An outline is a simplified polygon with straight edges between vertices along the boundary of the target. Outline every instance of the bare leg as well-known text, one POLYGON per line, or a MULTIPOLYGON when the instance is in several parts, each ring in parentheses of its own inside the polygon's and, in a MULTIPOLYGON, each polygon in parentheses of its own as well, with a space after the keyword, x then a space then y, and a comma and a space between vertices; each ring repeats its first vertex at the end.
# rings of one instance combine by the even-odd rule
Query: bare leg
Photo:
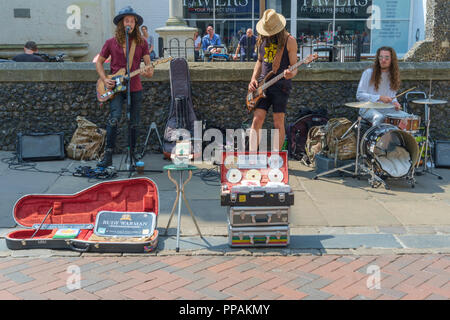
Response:
POLYGON ((263 125, 267 113, 266 111, 262 109, 258 108, 254 109, 254 115, 250 134, 249 151, 252 152, 257 152, 259 143, 260 143, 260 131, 263 125))
POLYGON ((275 129, 278 130, 279 135, 278 136, 278 146, 276 146, 276 141, 272 141, 272 150, 275 151, 281 151, 281 149, 284 143, 285 139, 285 113, 273 113, 274 125, 275 129))

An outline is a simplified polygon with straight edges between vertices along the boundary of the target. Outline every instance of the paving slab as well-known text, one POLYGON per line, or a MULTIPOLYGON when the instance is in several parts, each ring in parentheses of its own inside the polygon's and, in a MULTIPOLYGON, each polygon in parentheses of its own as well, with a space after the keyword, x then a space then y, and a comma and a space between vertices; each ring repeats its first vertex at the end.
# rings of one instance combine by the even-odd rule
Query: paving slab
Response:
POLYGON ((0 239, 0 252, 4 251, 8 251, 9 249, 7 247, 5 239, 0 239))
POLYGON ((396 240, 394 236, 387 234, 364 234, 360 235, 352 234, 338 234, 334 235, 297 235, 291 236, 291 242, 290 247, 293 248, 312 249, 317 248, 332 249, 355 248, 363 247, 368 248, 402 248, 401 244, 396 240))
POLYGON ((403 244, 408 248, 450 248, 450 235, 399 235, 398 238, 401 242, 403 244))
MULTIPOLYGON (((290 244, 287 248, 293 250, 298 249, 354 249, 362 247, 365 248, 403 248, 403 246, 398 242, 394 236, 385 234, 365 234, 363 235, 294 235, 290 237, 290 244)), ((198 250, 205 249, 213 251, 230 251, 227 237, 204 237, 203 239, 199 237, 180 237, 180 250, 198 250)), ((175 250, 176 246, 176 237, 163 237, 159 245, 159 250, 175 250)), ((248 250, 254 250, 259 251, 263 250, 270 251, 275 251, 286 248, 248 248, 248 250)), ((241 248, 234 248, 235 250, 241 248)))
POLYGON ((394 226, 401 225, 400 221, 390 212, 383 207, 380 203, 372 199, 352 199, 345 198, 341 199, 333 199, 329 201, 317 201, 316 204, 322 215, 328 223, 329 226, 394 226))
POLYGON ((397 201, 393 202, 387 201, 383 202, 383 206, 403 225, 428 225, 433 226, 446 225, 450 225, 450 205, 441 201, 429 201, 416 199, 409 201, 397 201))
MULTIPOLYGON (((226 237, 206 237, 202 238, 198 237, 180 237, 180 250, 199 250, 206 249, 209 251, 223 251, 229 248, 226 237)), ((168 251, 176 249, 176 237, 162 237, 159 243, 158 248, 160 250, 168 250, 168 251)))
POLYGON ((322 214, 318 207, 311 197, 306 192, 302 191, 295 191, 294 194, 294 206, 291 207, 290 220, 290 226, 294 228, 301 226, 328 226, 328 222, 322 214))
MULTIPOLYGON (((435 169, 444 179, 440 180, 429 174, 416 176, 417 184, 413 190, 404 180, 387 180, 392 189, 371 188, 365 178, 337 177, 313 180, 315 173, 313 168, 305 166, 297 161, 289 160, 290 183, 295 193, 295 203, 291 208, 290 224, 292 236, 309 234, 304 230, 321 230, 319 234, 344 235, 354 233, 397 235, 407 235, 413 233, 432 233, 434 228, 442 228, 435 233, 447 234, 450 227, 450 187, 448 182, 450 178, 450 169, 435 169)), ((70 174, 76 167, 88 165, 95 168, 96 161, 78 161, 67 159, 62 161, 37 162, 35 167, 42 171, 52 171, 57 173, 11 170, 6 163, 0 162, 0 237, 4 236, 15 223, 12 217, 12 210, 15 203, 21 196, 32 193, 57 194, 74 194, 103 180, 74 177, 70 174)), ((206 236, 226 236, 228 208, 220 206, 220 189, 218 185, 217 166, 204 163, 197 166, 204 171, 197 170, 186 188, 186 195, 202 232, 206 236), (202 176, 207 169, 212 176, 206 179, 202 176)), ((151 179, 157 184, 160 201, 158 228, 162 231, 167 224, 176 195, 174 186, 167 176, 167 172, 147 172, 142 175, 151 179)), ((197 235, 197 231, 183 201, 181 231, 183 237, 197 235)), ((159 154, 149 153, 144 156, 145 169, 162 170, 163 166, 170 163, 159 154)), ((125 154, 118 154, 113 157, 114 165, 119 169, 125 169, 125 154)), ((176 234, 176 211, 168 235, 176 234)), ((12 152, 0 152, 0 159, 12 157, 12 152)), ((119 172, 117 179, 125 179, 129 176, 127 172, 119 172)), ((131 177, 139 177, 134 172, 131 177)))
POLYGON ((58 175, 46 173, 39 173, 24 171, 15 171, 9 170, 0 176, 0 227, 14 227, 16 224, 13 218, 13 211, 14 205, 18 199, 27 194, 45 193, 54 182, 58 179, 58 175))

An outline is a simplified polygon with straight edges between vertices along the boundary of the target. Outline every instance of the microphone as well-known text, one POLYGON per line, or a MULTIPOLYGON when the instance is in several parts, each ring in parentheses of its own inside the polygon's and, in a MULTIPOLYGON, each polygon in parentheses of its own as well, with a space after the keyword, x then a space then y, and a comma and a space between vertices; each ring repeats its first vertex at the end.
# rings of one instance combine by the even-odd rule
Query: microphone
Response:
POLYGON ((125 30, 127 34, 128 33, 130 33, 128 32, 132 29, 131 28, 130 26, 126 26, 125 30))

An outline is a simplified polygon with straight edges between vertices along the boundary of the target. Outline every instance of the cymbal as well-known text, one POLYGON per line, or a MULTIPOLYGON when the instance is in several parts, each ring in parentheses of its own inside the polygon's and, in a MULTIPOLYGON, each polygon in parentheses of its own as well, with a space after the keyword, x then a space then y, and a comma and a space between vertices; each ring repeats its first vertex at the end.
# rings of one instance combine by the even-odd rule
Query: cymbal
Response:
POLYGON ((345 104, 346 106, 356 108, 394 108, 394 105, 390 104, 380 103, 376 103, 368 101, 366 102, 350 102, 345 104))
POLYGON ((421 104, 444 104, 448 102, 446 100, 428 99, 420 99, 419 100, 415 100, 411 101, 414 103, 421 104))

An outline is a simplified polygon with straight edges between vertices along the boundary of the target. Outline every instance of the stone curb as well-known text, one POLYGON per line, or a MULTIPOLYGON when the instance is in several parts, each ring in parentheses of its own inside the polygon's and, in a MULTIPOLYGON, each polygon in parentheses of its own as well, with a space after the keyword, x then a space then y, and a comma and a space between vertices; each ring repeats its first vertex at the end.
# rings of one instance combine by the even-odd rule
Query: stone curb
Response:
POLYGON ((176 255, 191 256, 286 256, 313 255, 380 255, 403 254, 450 254, 450 235, 408 234, 395 235, 389 234, 323 234, 315 235, 294 236, 309 240, 309 243, 319 243, 323 240, 325 245, 309 248, 298 244, 299 238, 286 247, 233 248, 228 245, 226 237, 204 237, 205 241, 217 245, 210 247, 202 247, 198 243, 200 237, 180 237, 180 252, 175 252, 175 237, 160 237, 160 243, 156 252, 146 253, 79 253, 74 251, 45 249, 13 250, 8 249, 4 239, 0 239, 0 258, 10 257, 15 258, 70 257, 98 257, 162 256, 172 256, 176 255), (406 246, 399 240, 405 237, 412 238, 417 247, 411 248, 406 246), (360 245, 345 245, 352 241, 360 245), (329 239, 336 240, 327 245, 326 241, 329 239))

